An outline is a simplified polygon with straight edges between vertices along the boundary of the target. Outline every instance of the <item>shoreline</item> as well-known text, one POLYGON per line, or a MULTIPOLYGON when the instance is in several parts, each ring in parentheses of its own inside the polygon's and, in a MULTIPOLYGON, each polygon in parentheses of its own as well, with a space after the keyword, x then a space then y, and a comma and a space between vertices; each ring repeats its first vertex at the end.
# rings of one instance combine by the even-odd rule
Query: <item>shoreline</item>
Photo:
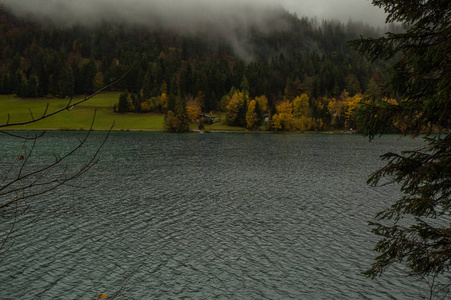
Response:
MULTIPOLYGON (((213 133, 236 134, 362 134, 355 130, 336 130, 314 131, 307 131, 303 132, 297 131, 267 131, 233 130, 199 130, 195 129, 183 133, 189 133, 206 134, 213 133)), ((88 129, 81 129, 49 128, 31 128, 27 129, 9 128, 1 131, 64 131, 85 132, 90 130, 88 129)), ((171 133, 165 130, 153 129, 114 129, 114 128, 110 131, 115 132, 139 132, 162 133, 171 133)), ((93 129, 90 131, 106 132, 110 130, 106 129, 93 129)))

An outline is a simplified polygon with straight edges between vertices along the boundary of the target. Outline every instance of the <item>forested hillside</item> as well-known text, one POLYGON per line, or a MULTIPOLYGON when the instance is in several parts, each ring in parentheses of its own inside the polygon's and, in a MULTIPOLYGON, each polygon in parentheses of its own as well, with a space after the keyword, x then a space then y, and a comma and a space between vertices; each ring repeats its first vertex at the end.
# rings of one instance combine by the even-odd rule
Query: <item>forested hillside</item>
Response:
POLYGON ((334 21, 318 21, 314 19, 300 18, 281 9, 266 21, 267 30, 236 27, 232 34, 239 47, 228 39, 222 39, 208 31, 189 34, 137 25, 128 25, 123 22, 112 23, 100 22, 96 25, 59 26, 17 17, 7 12, 0 13, 0 94, 16 94, 20 97, 69 97, 73 95, 88 94, 117 79, 137 62, 140 62, 129 75, 113 88, 124 93, 114 110, 118 112, 175 112, 177 104, 181 103, 182 110, 192 112, 194 119, 198 111, 209 112, 222 111, 227 113, 229 124, 256 129, 262 125, 265 114, 274 117, 271 126, 281 129, 297 129, 302 130, 356 127, 354 115, 359 101, 365 93, 381 99, 386 96, 382 88, 384 80, 383 70, 386 66, 381 62, 370 63, 347 46, 347 41, 362 36, 376 36, 384 32, 362 24, 349 22, 345 24, 334 21))

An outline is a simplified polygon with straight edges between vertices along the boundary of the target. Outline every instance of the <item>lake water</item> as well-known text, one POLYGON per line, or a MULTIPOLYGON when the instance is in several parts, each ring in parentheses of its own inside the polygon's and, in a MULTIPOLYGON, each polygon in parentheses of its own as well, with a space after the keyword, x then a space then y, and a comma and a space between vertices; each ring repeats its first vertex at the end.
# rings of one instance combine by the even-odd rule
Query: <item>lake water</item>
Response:
MULTIPOLYGON (((21 220, 24 227, 13 236, 14 244, 0 259, 0 299, 88 299, 101 292, 111 295, 120 288, 125 279, 129 279, 120 299, 418 299, 427 286, 408 277, 401 271, 393 270, 373 281, 360 274, 370 266, 375 254, 372 250, 377 240, 367 225, 376 212, 392 203, 399 194, 397 187, 372 188, 366 185, 367 175, 383 165, 378 156, 386 152, 420 147, 422 140, 387 136, 370 142, 360 135, 186 134, 113 132, 101 153, 99 163, 76 183, 84 188, 64 188, 29 202, 30 208, 21 220)), ((84 135, 80 132, 50 132, 37 144, 35 160, 30 165, 41 163, 70 148, 76 138, 84 135)), ((22 142, 3 135, 0 139, 1 162, 5 163, 13 155, 22 142)), ((88 148, 69 162, 69 168, 82 164, 93 150, 88 148)), ((94 133, 93 143, 97 143, 104 133, 94 133)), ((6 224, 3 220, 0 228, 4 232, 6 224)))

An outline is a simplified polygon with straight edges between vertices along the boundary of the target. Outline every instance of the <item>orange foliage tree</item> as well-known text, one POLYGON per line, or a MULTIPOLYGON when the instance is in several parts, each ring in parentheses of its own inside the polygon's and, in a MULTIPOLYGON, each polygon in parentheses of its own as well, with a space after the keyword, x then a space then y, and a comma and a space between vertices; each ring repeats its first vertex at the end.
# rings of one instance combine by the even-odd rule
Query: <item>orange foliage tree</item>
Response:
POLYGON ((201 107, 198 102, 194 99, 189 99, 186 106, 188 117, 190 121, 191 122, 195 122, 199 117, 201 113, 201 107))

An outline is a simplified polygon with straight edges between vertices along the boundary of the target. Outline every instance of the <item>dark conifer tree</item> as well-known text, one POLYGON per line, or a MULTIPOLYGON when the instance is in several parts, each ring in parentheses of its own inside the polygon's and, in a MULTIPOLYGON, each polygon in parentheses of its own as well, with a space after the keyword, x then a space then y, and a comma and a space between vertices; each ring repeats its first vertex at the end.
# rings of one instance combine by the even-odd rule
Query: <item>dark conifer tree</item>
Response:
MULTIPOLYGON (((384 177, 391 183, 398 183, 404 195, 389 208, 376 215, 377 222, 372 223, 374 231, 381 239, 376 246, 376 251, 380 253, 370 270, 365 273, 373 277, 382 273, 395 263, 404 262, 408 267, 410 273, 435 280, 437 276, 444 274, 448 277, 451 264, 451 230, 449 219, 451 212, 451 125, 451 65, 449 52, 451 19, 451 1, 403 1, 373 0, 373 4, 384 8, 388 14, 387 21, 402 22, 409 26, 406 33, 389 33, 385 37, 361 39, 351 43, 363 53, 367 53, 371 59, 396 59, 395 63, 391 69, 387 88, 401 101, 396 105, 385 102, 367 101, 359 116, 361 127, 372 138, 376 135, 388 132, 393 121, 405 122, 405 133, 414 133, 429 132, 433 129, 443 134, 425 137, 427 146, 420 150, 406 151, 400 154, 388 153, 382 157, 389 162, 386 166, 373 174, 368 182, 376 186, 384 177)), ((431 299, 435 289, 431 287, 431 299)))

